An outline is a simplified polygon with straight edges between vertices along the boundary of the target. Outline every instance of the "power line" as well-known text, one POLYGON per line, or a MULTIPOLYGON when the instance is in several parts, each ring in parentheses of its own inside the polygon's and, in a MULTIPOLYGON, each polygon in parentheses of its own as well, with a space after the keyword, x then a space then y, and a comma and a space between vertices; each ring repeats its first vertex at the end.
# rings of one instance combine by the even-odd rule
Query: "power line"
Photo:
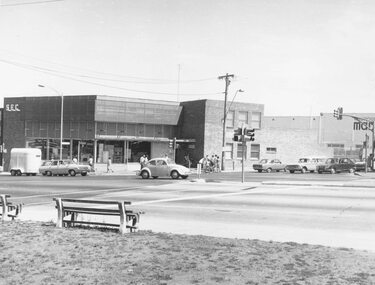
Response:
MULTIPOLYGON (((99 77, 79 74, 75 73, 75 74, 63 71, 56 70, 54 71, 77 76, 86 77, 94 79, 110 81, 119 82, 133 83, 140 84, 175 84, 179 81, 175 79, 148 78, 144 77, 129 76, 111 73, 101 72, 67 65, 40 59, 34 57, 26 56, 22 54, 11 51, 0 49, 1 50, 7 53, 9 53, 39 61, 49 64, 65 67, 69 69, 82 70, 82 71, 97 74, 106 76, 122 78, 127 79, 133 79, 131 80, 124 80, 99 77)), ((208 81, 212 81, 218 79, 215 77, 208 77, 210 78, 205 78, 185 80, 180 80, 181 83, 191 83, 208 81)), ((34 67, 41 68, 45 67, 41 67, 33 65, 34 67)), ((50 70, 50 68, 44 68, 50 70)))
POLYGON ((28 2, 24 2, 9 4, 1 4, 1 1, 0 3, 0 7, 13 6, 31 5, 36 4, 41 4, 55 2, 65 1, 63 0, 47 0, 45 1, 38 1, 28 2))
MULTIPOLYGON (((98 86, 121 90, 126 91, 140 93, 144 93, 162 95, 171 95, 175 96, 177 94, 175 93, 162 92, 141 90, 125 88, 117 86, 111 86, 113 85, 99 83, 75 78, 70 76, 62 75, 50 70, 36 67, 32 65, 24 64, 10 61, 2 59, 0 59, 0 62, 2 62, 19 67, 24 69, 36 71, 42 73, 47 74, 66 79, 84 83, 98 86)), ((215 92, 217 93, 194 93, 188 94, 190 93, 179 94, 182 96, 201 96, 216 95, 221 93, 219 92, 215 92)))

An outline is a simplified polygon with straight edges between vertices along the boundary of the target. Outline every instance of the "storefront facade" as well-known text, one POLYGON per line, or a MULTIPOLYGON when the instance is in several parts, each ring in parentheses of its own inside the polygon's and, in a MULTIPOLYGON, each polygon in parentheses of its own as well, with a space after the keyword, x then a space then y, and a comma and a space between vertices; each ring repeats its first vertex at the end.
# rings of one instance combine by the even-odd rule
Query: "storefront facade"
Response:
POLYGON ((22 147, 40 148, 42 152, 42 159, 58 159, 60 154, 61 124, 61 117, 63 122, 63 128, 62 159, 77 157, 79 161, 85 163, 91 155, 97 163, 106 163, 111 156, 113 163, 121 163, 138 162, 141 155, 146 154, 150 157, 163 156, 170 153, 169 140, 176 136, 176 129, 182 108, 178 103, 162 101, 144 100, 105 96, 94 96, 32 97, 4 98, 3 124, 4 158, 4 169, 8 168, 11 148, 22 147), (63 116, 61 116, 61 106, 63 98, 63 116))

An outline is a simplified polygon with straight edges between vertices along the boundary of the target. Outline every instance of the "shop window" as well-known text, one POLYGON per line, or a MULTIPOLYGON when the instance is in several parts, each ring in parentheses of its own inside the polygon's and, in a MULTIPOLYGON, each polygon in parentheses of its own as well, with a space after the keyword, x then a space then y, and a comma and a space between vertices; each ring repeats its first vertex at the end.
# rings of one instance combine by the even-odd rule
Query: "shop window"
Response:
POLYGON ((250 157, 251 159, 255 159, 259 160, 260 158, 260 145, 258 144, 251 144, 251 152, 250 157))
POLYGON ((261 127, 261 113, 259 112, 252 112, 251 121, 251 127, 255 129, 260 129, 261 127))
POLYGON ((241 144, 237 144, 237 157, 238 159, 242 159, 242 153, 244 150, 244 157, 246 160, 247 156, 247 148, 246 144, 242 145, 242 142, 241 144))
POLYGON ((234 126, 234 111, 228 111, 226 119, 226 127, 233 128, 234 126))
POLYGON ((233 144, 229 143, 226 144, 225 153, 225 159, 232 159, 233 157, 233 144))

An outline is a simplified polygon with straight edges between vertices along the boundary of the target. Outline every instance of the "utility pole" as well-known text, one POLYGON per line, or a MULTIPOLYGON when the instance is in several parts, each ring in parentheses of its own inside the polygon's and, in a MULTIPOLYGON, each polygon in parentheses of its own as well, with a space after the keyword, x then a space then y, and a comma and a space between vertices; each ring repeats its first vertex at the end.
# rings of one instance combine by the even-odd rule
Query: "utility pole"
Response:
POLYGON ((225 142, 226 134, 226 129, 227 107, 227 102, 228 88, 230 84, 230 78, 234 78, 234 74, 229 74, 227 73, 226 75, 217 77, 219 80, 224 79, 225 79, 225 90, 224 95, 225 93, 224 108, 223 128, 222 147, 222 158, 221 156, 222 162, 222 170, 225 170, 225 164, 224 166, 225 158, 225 154, 226 140, 225 142))

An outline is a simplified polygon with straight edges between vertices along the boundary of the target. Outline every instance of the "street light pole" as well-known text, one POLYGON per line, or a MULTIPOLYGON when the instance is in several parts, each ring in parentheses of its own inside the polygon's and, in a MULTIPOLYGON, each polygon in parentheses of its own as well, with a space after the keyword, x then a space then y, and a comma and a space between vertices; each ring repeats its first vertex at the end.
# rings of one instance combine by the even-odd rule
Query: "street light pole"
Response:
POLYGON ((62 160, 63 140, 63 118, 64 100, 63 93, 49 86, 40 84, 37 86, 43 88, 48 88, 52 90, 58 94, 61 98, 61 106, 60 123, 60 156, 60 160, 62 160))

